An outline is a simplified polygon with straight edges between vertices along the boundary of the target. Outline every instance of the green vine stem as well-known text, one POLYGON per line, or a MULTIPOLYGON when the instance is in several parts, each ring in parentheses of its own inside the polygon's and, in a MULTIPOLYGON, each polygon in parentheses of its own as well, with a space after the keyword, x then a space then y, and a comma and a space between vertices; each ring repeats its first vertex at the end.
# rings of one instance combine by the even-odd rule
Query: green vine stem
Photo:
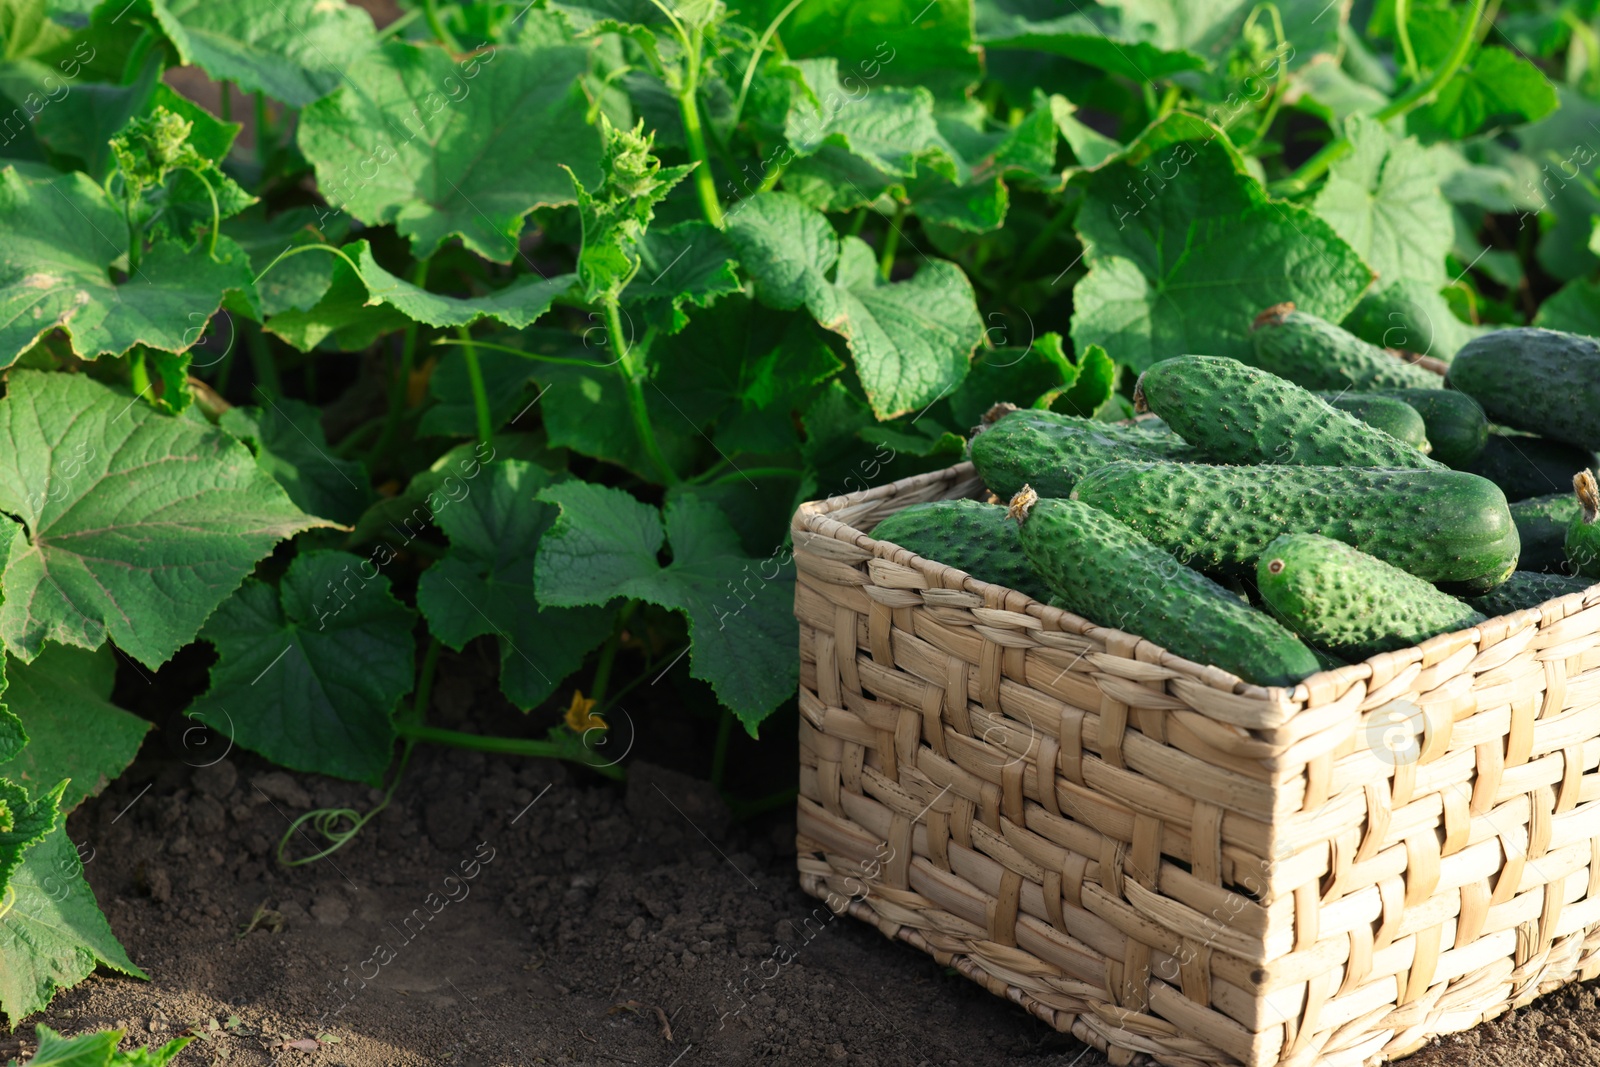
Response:
POLYGON ((261 91, 256 91, 254 97, 255 142, 258 165, 264 173, 268 166, 271 149, 270 145, 273 139, 266 95, 261 91))
POLYGON ((461 46, 441 20, 437 5, 437 0, 424 0, 423 10, 425 20, 430 32, 439 43, 452 53, 461 53, 461 46))
POLYGON ((494 429, 490 406, 477 353, 468 329, 464 326, 457 328, 464 358, 474 405, 478 437, 480 442, 487 445, 491 441, 494 429))
POLYGON ((884 281, 889 281, 893 269, 899 241, 908 210, 908 205, 902 203, 897 205, 886 232, 879 262, 879 274, 884 281))
POLYGON ((252 366, 255 372, 258 388, 269 397, 277 397, 281 395, 281 384, 276 366, 269 346, 260 328, 245 330, 246 344, 250 352, 252 366))
POLYGON ((517 355, 530 360, 555 364, 584 367, 592 369, 602 369, 604 365, 589 360, 550 356, 528 351, 511 346, 477 339, 467 342, 452 338, 440 338, 431 342, 432 346, 457 346, 469 344, 476 349, 501 352, 517 355))
POLYGON ((422 725, 399 723, 396 728, 399 735, 411 741, 434 743, 476 751, 543 758, 562 759, 577 763, 614 780, 623 780, 627 775, 621 766, 590 763, 582 757, 592 752, 582 744, 582 737, 574 734, 570 740, 539 740, 479 735, 422 725))
POLYGON ((604 702, 608 690, 611 670, 618 650, 620 646, 623 632, 626 624, 638 606, 638 600, 629 600, 619 612, 615 620, 613 631, 603 647, 598 658, 589 696, 598 706, 604 702))
POLYGON ((639 348, 626 343, 617 300, 613 297, 605 300, 601 307, 609 341, 615 346, 619 355, 616 366, 622 379, 631 417, 642 449, 661 474, 665 485, 676 485, 680 480, 663 453, 650 422, 642 387, 644 371, 640 363, 639 348))
POLYGON ((721 792, 725 773, 727 756, 734 718, 730 710, 724 706, 720 712, 717 734, 715 739, 710 774, 710 783, 721 792))
POLYGON ((755 44, 744 74, 739 92, 731 115, 730 126, 737 125, 754 79, 759 61, 781 25, 787 18, 804 0, 791 0, 788 4, 773 18, 755 44))
POLYGON ((1403 56, 1403 73, 1414 82, 1420 74, 1413 46, 1410 38, 1408 22, 1409 14, 1409 0, 1394 0, 1393 16, 1395 20, 1396 38, 1403 56))
MULTIPOLYGON (((1475 43, 1478 25, 1484 13, 1487 0, 1475 0, 1472 15, 1464 24, 1446 59, 1427 79, 1418 83, 1374 114, 1373 118, 1380 122, 1388 122, 1432 101, 1444 86, 1461 68, 1475 43)), ((1303 193, 1337 161, 1349 153, 1353 147, 1347 138, 1342 136, 1326 145, 1297 169, 1290 177, 1270 186, 1274 196, 1292 197, 1303 193)))
POLYGON ((157 34, 154 27, 146 26, 130 49, 125 60, 120 83, 125 85, 130 84, 136 80, 150 52, 157 40, 157 34))
MULTIPOLYGON (((365 459, 369 470, 376 470, 380 462, 390 451, 404 414, 406 396, 415 361, 419 327, 413 320, 406 328, 403 337, 399 373, 391 383, 387 412, 382 431, 365 459)), ((428 257, 417 262, 411 281, 416 287, 425 289, 429 262, 428 257)))
POLYGON ((690 156, 696 165, 693 173, 696 189, 706 221, 719 229, 723 226, 724 216, 716 191, 697 100, 702 32, 699 28, 682 33, 685 50, 685 70, 677 96, 690 156))

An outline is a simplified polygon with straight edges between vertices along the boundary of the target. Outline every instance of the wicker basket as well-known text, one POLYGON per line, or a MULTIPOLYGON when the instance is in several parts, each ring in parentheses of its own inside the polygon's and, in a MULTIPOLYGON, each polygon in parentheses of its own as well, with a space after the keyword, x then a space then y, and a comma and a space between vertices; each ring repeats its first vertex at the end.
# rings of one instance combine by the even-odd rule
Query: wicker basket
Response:
POLYGON ((867 536, 878 521, 912 503, 985 494, 969 463, 851 495, 803 505, 794 520, 801 658, 799 873, 805 890, 913 945, 1123 1063, 1363 1066, 1410 1052, 1435 1035, 1464 1029, 1566 983, 1600 974, 1600 587, 1307 680, 1291 690, 1260 687, 867 536))

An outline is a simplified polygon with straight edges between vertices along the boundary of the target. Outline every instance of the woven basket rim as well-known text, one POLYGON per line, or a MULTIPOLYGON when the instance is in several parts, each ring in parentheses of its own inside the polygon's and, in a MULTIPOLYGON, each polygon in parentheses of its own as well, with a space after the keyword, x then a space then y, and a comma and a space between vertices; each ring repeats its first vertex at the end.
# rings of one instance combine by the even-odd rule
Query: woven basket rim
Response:
MULTIPOLYGON (((1184 658, 1140 635, 1101 624, 1037 600, 1018 590, 986 582, 956 568, 927 559, 890 542, 879 540, 841 520, 835 520, 853 537, 856 546, 880 558, 891 558, 880 546, 892 547, 895 562, 910 566, 932 578, 950 572, 963 574, 962 590, 981 596, 996 592, 1024 599, 1026 613, 1057 629, 1085 634, 1090 629, 1121 635, 1147 644, 1163 653, 1163 666, 1187 675, 1191 680, 1238 696, 1303 707, 1309 702, 1316 683, 1333 684, 1341 689, 1374 677, 1373 656, 1360 662, 1311 674, 1292 687, 1255 685, 1221 668, 1184 658)), ((844 540, 843 531, 819 529, 817 521, 841 509, 894 497, 933 485, 977 478, 976 468, 969 460, 953 466, 912 476, 851 493, 802 502, 791 521, 793 530, 844 540)), ((1475 644, 1481 640, 1479 625, 1439 634, 1399 651, 1377 654, 1385 657, 1420 652, 1425 659, 1427 650, 1436 643, 1460 644, 1464 639, 1475 644)), ((1600 581, 1580 593, 1569 594, 1550 603, 1583 596, 1586 606, 1600 605, 1600 581)), ((1540 606, 1501 616, 1507 618, 1526 615, 1535 626, 1544 618, 1540 606)))

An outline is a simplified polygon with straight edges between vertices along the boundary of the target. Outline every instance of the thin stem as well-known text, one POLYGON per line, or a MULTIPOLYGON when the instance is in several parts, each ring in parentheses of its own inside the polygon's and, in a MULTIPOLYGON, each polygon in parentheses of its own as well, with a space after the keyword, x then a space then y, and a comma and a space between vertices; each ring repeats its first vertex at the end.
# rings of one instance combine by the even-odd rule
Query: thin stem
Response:
POLYGON ((1176 84, 1170 84, 1163 95, 1158 106, 1157 118, 1164 117, 1175 109, 1181 97, 1181 87, 1176 84))
POLYGON ((436 0, 424 0, 423 12, 429 30, 436 40, 448 50, 454 53, 462 52, 462 48, 441 20, 438 12, 436 0))
POLYGON ((589 696, 598 706, 605 700, 612 668, 616 654, 620 647, 622 636, 626 623, 638 606, 638 600, 629 600, 619 612, 614 622, 613 632, 604 645, 598 658, 589 696))
MULTIPOLYGON (((503 352, 518 355, 530 360, 562 365, 578 366, 594 369, 604 369, 607 365, 588 360, 549 356, 527 351, 502 344, 475 339, 470 342, 471 346, 478 349, 503 352)), ((440 338, 431 342, 431 346, 458 346, 467 343, 458 339, 440 338)))
POLYGON ((342 458, 347 458, 359 449, 360 444, 380 428, 383 422, 383 418, 379 417, 367 421, 350 432, 332 449, 334 453, 342 458))
POLYGON ((271 149, 270 144, 273 139, 267 105, 267 98, 264 92, 258 90, 254 95, 255 136, 257 160, 259 166, 263 172, 267 169, 271 149))
POLYGON ((608 336, 616 346, 621 358, 615 364, 622 379, 630 412, 641 447, 652 463, 660 472, 666 485, 676 485, 680 480, 663 453, 650 422, 642 387, 643 368, 638 366, 634 348, 627 346, 621 324, 618 304, 615 298, 608 298, 602 306, 608 336))
POLYGON ((191 166, 182 168, 200 180, 207 190, 210 200, 213 216, 210 239, 208 249, 208 257, 215 261, 216 246, 220 225, 220 210, 217 195, 214 188, 210 182, 198 168, 191 166))
POLYGON ((760 59, 781 24, 804 0, 792 0, 777 14, 757 40, 745 71, 729 125, 734 127, 738 123, 760 59))
POLYGON ((419 725, 424 722, 431 699, 431 692, 442 647, 438 637, 431 639, 422 664, 418 681, 410 708, 408 721, 419 725))
POLYGON ((381 40, 397 35, 412 23, 422 16, 422 10, 414 8, 402 14, 376 33, 376 37, 381 40))
POLYGON ((245 333, 246 343, 250 351, 252 366, 255 372, 257 388, 270 397, 281 396, 281 385, 276 365, 269 346, 259 329, 247 329, 245 333))
POLYGON ((769 796, 749 801, 745 801, 730 797, 724 798, 735 822, 740 822, 772 810, 792 804, 797 800, 798 788, 792 787, 769 796))
POLYGON ((360 267, 342 249, 330 244, 308 244, 289 248, 280 253, 265 267, 256 275, 253 281, 258 282, 280 262, 293 256, 312 251, 325 251, 343 260, 360 275, 360 267))
POLYGON ((702 210, 707 222, 720 229, 723 224, 723 212, 716 192, 697 100, 700 54, 700 30, 684 35, 686 68, 682 86, 677 95, 690 157, 696 165, 693 175, 702 210))
POLYGON ((326 808, 309 811, 295 819, 280 839, 275 857, 281 866, 290 867, 306 865, 331 855, 346 845, 376 816, 387 808, 404 774, 415 742, 407 739, 393 778, 379 803, 365 813, 348 808, 326 808), (319 834, 331 844, 308 856, 294 859, 286 858, 286 850, 297 835, 305 836, 300 827, 309 822, 314 832, 319 834))
POLYGON ((396 730, 400 736, 409 740, 439 744, 477 751, 544 758, 563 759, 578 763, 607 777, 617 780, 623 779, 627 773, 619 766, 589 763, 581 757, 591 751, 581 744, 581 737, 572 742, 550 741, 479 735, 416 724, 396 723, 396 730))
POLYGON ((724 777, 727 753, 734 718, 732 713, 727 707, 721 708, 717 734, 714 745, 710 775, 711 784, 720 791, 724 777))
POLYGON ((147 25, 129 50, 126 58, 121 79, 123 85, 129 84, 137 78, 149 53, 156 42, 157 36, 155 29, 147 25))
POLYGON ((879 262, 879 274, 884 281, 890 280, 903 224, 909 207, 902 203, 897 205, 886 232, 879 262))
POLYGON ((1396 25, 1396 35, 1403 57, 1403 65, 1402 70, 1409 80, 1415 81, 1420 74, 1409 32, 1408 22, 1409 10, 1409 0, 1394 0, 1394 17, 1396 25))
POLYGON ((477 431, 480 442, 487 444, 491 441, 494 429, 490 406, 481 369, 476 350, 467 327, 463 326, 458 329, 474 405, 477 431))
POLYGON ((804 472, 798 469, 779 467, 755 467, 727 472, 711 480, 709 484, 715 485, 727 483, 737 480, 764 477, 800 479, 804 477, 804 472))
MULTIPOLYGON (((402 340, 401 363, 398 376, 391 382, 389 400, 383 430, 366 457, 369 470, 376 470, 381 459, 386 456, 392 445, 404 413, 406 396, 414 364, 419 328, 417 323, 413 322, 407 326, 402 340)), ((425 257, 415 265, 411 282, 419 288, 425 288, 429 259, 425 257)))

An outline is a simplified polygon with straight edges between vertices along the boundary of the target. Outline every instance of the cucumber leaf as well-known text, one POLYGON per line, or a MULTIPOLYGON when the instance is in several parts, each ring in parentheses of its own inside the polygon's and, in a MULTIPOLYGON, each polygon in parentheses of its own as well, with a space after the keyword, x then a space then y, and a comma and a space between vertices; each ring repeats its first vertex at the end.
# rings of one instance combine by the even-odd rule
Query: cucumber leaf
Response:
POLYGON ((541 606, 534 587, 535 556, 541 537, 556 518, 556 508, 536 500, 534 495, 556 480, 547 470, 522 461, 508 460, 487 464, 484 477, 462 500, 438 511, 433 520, 450 538, 450 555, 430 566, 418 583, 417 604, 437 638, 458 652, 474 637, 494 633, 500 648, 502 693, 525 712, 543 702, 611 632, 615 613, 602 606, 563 608, 541 606))
POLYGON ((328 445, 317 408, 289 397, 264 397, 262 407, 236 406, 225 412, 219 421, 220 428, 247 444, 254 454, 258 467, 282 487, 292 502, 305 513, 345 524, 353 523, 373 500, 368 475, 362 462, 338 457, 328 445))
POLYGON ((1075 223, 1090 271, 1075 288, 1071 335, 1076 348, 1099 344, 1138 371, 1172 354, 1198 353, 1249 359, 1251 321, 1261 309, 1286 300, 1333 322, 1345 318, 1369 284, 1372 273, 1360 257, 1325 221, 1300 205, 1272 200, 1217 133, 1209 140, 1173 139, 1172 134, 1193 129, 1194 118, 1178 113, 1156 124, 1118 161, 1087 175, 1085 200, 1075 223))
POLYGON ((343 85, 301 112, 298 134, 299 147, 315 168, 322 196, 369 225, 394 223, 419 259, 431 256, 448 237, 459 236, 468 249, 501 264, 516 259, 525 215, 537 207, 572 204, 576 198, 563 164, 588 186, 599 181, 600 133, 588 123, 583 81, 589 62, 584 47, 505 45, 458 62, 441 48, 390 40, 347 67, 343 85))
POLYGON ((715 506, 688 494, 673 495, 664 513, 621 490, 574 481, 545 488, 536 498, 559 508, 559 516, 540 541, 534 580, 543 604, 565 606, 602 605, 620 597, 638 599, 684 613, 689 623, 691 675, 707 681, 753 736, 760 722, 795 691, 798 665, 791 648, 798 634, 793 614, 793 575, 775 559, 756 560, 746 556, 735 531, 715 506), (664 546, 671 548, 671 562, 664 567, 657 558, 664 546))
POLYGON ((23 1018, 46 1007, 56 992, 81 982, 99 966, 133 977, 148 978, 128 957, 99 910, 92 890, 83 878, 81 857, 61 824, 26 853, 7 886, 15 895, 13 904, 0 920, 0 1007, 14 1028, 23 1018))
POLYGON ((71 811, 86 798, 95 795, 127 768, 137 753, 152 723, 113 704, 110 699, 116 670, 116 655, 107 647, 92 651, 51 644, 29 665, 12 661, 6 666, 10 684, 6 691, 6 702, 27 730, 28 742, 19 754, 0 764, 0 779, 7 779, 36 792, 70 778, 60 803, 63 813, 71 811))
POLYGON ((215 612, 199 635, 218 651, 209 689, 192 705, 189 714, 274 762, 290 768, 379 784, 391 759, 395 734, 390 713, 413 685, 413 613, 393 598, 388 577, 379 569, 383 559, 330 551, 315 551, 295 556, 277 588, 252 577, 215 612))
POLYGON ((17 370, 10 375, 7 395, 0 403, 0 438, 13 444, 0 455, 0 510, 12 517, 9 562, 1 579, 0 634, 12 654, 26 663, 38 656, 46 639, 92 649, 111 637, 121 649, 146 666, 157 667, 194 636, 203 622, 278 541, 327 522, 301 513, 236 440, 202 422, 162 416, 143 402, 84 376, 17 370))
POLYGON ((24 1067, 166 1067, 195 1037, 187 1036, 173 1039, 156 1050, 137 1048, 125 1053, 118 1050, 118 1045, 124 1035, 122 1030, 99 1031, 66 1039, 45 1025, 35 1027, 39 1048, 24 1067))
POLYGON ((468 326, 484 318, 491 318, 515 329, 525 328, 548 311, 555 299, 568 291, 578 279, 570 273, 545 277, 535 274, 522 275, 504 287, 479 297, 460 298, 435 294, 401 279, 381 267, 372 256, 369 243, 363 239, 348 245, 345 250, 360 266, 361 277, 368 290, 368 304, 385 303, 413 320, 437 327, 468 326))

